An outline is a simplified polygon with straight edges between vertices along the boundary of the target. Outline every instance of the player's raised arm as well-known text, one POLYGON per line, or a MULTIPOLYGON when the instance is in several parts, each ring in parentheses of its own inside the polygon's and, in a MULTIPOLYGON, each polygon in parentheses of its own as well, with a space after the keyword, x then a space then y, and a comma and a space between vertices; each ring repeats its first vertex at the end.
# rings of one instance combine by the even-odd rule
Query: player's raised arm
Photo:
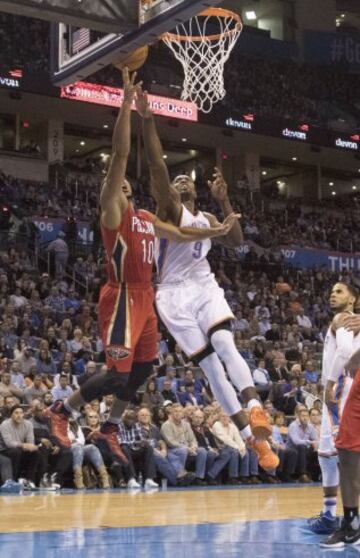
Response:
POLYGON ((179 194, 171 185, 169 174, 163 156, 163 149, 158 134, 153 114, 148 101, 147 93, 138 88, 135 101, 137 110, 143 121, 143 134, 145 149, 150 170, 151 184, 151 193, 157 203, 159 215, 162 219, 167 219, 168 215, 174 223, 179 221, 181 210, 181 203, 179 194))
POLYGON ((221 225, 220 222, 217 226, 209 228, 183 227, 179 228, 169 223, 165 223, 158 218, 154 216, 154 224, 156 236, 177 242, 193 242, 203 240, 207 238, 220 237, 228 234, 231 229, 240 217, 240 214, 230 214, 221 225))
POLYGON ((122 216, 128 205, 128 201, 124 191, 126 182, 126 169, 131 146, 131 107, 135 94, 136 90, 141 84, 135 85, 136 71, 130 78, 128 69, 123 70, 124 100, 115 125, 112 138, 112 151, 110 163, 108 171, 103 183, 100 196, 101 214, 101 221, 104 226, 110 229, 115 229, 120 225, 122 216))
MULTIPOLYGON (((234 213, 228 194, 228 187, 220 170, 215 166, 215 171, 213 176, 214 180, 212 181, 208 181, 208 185, 211 192, 212 196, 219 204, 224 217, 226 217, 232 213, 234 213)), ((228 247, 236 247, 242 244, 244 240, 241 226, 239 222, 237 222, 227 235, 222 238, 221 242, 228 247)), ((212 227, 215 221, 211 222, 212 227)))

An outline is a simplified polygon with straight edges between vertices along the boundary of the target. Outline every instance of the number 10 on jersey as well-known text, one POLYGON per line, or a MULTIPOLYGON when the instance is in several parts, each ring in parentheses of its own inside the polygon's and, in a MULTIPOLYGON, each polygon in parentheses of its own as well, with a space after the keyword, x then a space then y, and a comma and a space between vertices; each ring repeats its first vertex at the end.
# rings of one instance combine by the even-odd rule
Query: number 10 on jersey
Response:
POLYGON ((141 242, 143 251, 143 263, 147 263, 151 264, 153 263, 154 253, 154 244, 153 240, 148 241, 147 239, 143 239, 141 242))

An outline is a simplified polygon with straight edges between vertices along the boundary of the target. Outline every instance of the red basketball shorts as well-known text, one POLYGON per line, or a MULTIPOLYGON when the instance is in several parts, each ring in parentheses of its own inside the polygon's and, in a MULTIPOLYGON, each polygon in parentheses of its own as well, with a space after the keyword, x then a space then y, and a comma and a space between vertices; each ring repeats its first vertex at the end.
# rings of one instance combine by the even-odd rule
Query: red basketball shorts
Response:
POLYGON ((360 370, 358 370, 355 377, 343 411, 336 443, 336 447, 339 449, 344 449, 357 452, 360 452, 360 370))
POLYGON ((120 285, 107 283, 101 290, 98 308, 99 323, 106 359, 106 364, 109 370, 115 367, 118 372, 130 372, 133 362, 150 362, 157 358, 157 343, 158 337, 157 319, 154 309, 154 295, 152 286, 148 284, 134 284, 124 283, 120 285))

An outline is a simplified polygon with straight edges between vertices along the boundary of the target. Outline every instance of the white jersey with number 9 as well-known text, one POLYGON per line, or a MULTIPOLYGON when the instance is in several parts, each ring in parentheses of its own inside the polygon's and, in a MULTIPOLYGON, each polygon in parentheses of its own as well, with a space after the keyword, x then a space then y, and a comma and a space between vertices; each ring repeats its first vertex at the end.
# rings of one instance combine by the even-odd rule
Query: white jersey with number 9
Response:
MULTIPOLYGON (((200 279, 211 275, 211 271, 210 266, 206 258, 211 247, 211 243, 210 239, 188 243, 179 243, 157 238, 155 246, 155 257, 158 273, 158 282, 161 284, 169 284, 188 279, 200 279)), ((206 216, 200 211, 194 216, 183 204, 179 227, 210 228, 210 223, 206 216)))

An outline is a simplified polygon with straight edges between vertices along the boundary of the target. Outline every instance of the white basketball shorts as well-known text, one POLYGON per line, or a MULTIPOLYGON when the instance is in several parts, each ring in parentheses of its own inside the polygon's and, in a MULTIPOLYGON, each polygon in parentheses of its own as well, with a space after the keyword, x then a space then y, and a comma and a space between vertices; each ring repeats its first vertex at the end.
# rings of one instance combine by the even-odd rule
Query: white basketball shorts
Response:
POLYGON ((233 320, 234 316, 225 298, 223 289, 221 289, 213 276, 195 280, 186 280, 175 284, 159 286, 155 298, 157 310, 162 321, 181 348, 190 358, 205 349, 209 342, 208 333, 211 328, 226 320, 233 320))
POLYGON ((346 376, 342 376, 336 388, 336 392, 335 399, 337 403, 335 412, 329 410, 324 401, 323 405, 321 426, 320 431, 320 441, 319 443, 318 454, 325 457, 329 457, 333 455, 337 455, 337 451, 335 445, 335 441, 338 431, 342 413, 352 384, 352 379, 346 376))

